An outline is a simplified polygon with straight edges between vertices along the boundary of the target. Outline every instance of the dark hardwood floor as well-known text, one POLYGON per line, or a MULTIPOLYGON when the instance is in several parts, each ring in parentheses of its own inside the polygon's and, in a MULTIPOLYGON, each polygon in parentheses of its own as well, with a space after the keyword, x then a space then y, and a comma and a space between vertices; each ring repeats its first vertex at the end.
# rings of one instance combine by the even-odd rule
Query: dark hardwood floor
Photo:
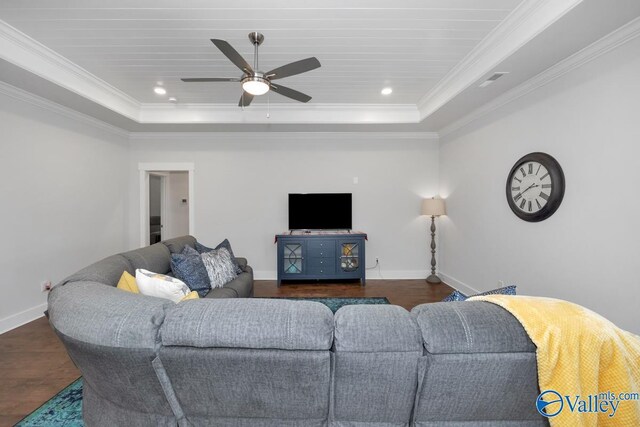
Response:
POLYGON ((410 310, 417 305, 430 302, 440 301, 454 290, 444 283, 436 285, 429 284, 424 280, 369 280, 363 288, 358 282, 348 283, 303 283, 299 284, 287 283, 278 288, 275 281, 257 281, 255 288, 255 297, 386 297, 391 304, 398 305, 410 310))
POLYGON ((50 327, 46 318, 40 318, 25 325, 0 335, 0 426, 11 426, 38 407, 81 375, 71 361, 61 343, 50 327))
MULTIPOLYGON (((51 329, 45 318, 41 318, 4 334, 0 335, 0 426, 11 426, 38 407, 81 375, 72 363, 60 341, 51 329)), ((445 284, 431 285, 422 280, 369 280, 364 288, 359 283, 285 284, 278 288, 275 281, 255 281, 255 297, 385 297, 393 304, 401 306, 408 310, 419 304, 439 301, 453 290, 445 284)))

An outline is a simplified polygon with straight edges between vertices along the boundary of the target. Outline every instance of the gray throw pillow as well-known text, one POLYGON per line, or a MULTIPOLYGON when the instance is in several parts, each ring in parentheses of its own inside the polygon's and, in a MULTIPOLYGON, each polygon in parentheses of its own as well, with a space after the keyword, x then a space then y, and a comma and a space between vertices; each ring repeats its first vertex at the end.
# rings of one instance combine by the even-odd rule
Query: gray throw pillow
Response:
POLYGON ((200 297, 204 297, 210 291, 211 286, 207 270, 198 252, 189 246, 185 246, 183 250, 180 254, 171 254, 171 262, 170 260, 171 269, 175 277, 181 280, 193 291, 197 291, 200 297))
POLYGON ((222 248, 225 248, 229 252, 236 274, 241 274, 244 270, 240 266, 236 260, 232 249, 230 243, 228 239, 224 239, 223 241, 214 248, 209 248, 203 245, 198 242, 195 243, 195 247, 197 251, 201 254, 222 248))
POLYGON ((219 248, 221 249, 208 251, 200 255, 207 271, 210 282, 212 288, 220 288, 237 277, 234 266, 227 248, 219 248))

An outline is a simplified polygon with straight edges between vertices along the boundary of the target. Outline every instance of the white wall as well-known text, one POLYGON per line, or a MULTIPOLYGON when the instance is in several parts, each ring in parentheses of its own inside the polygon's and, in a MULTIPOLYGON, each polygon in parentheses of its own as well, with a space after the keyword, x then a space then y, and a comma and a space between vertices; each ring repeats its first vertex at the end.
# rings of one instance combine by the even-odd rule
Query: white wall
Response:
MULTIPOLYGON (((423 135, 400 136, 396 134, 334 134, 312 133, 294 134, 257 133, 223 134, 147 135, 132 138, 131 182, 137 182, 139 162, 193 162, 195 166, 194 176, 196 237, 205 244, 213 245, 228 237, 237 255, 247 257, 258 278, 276 278, 276 251, 274 235, 287 229, 287 195, 291 192, 353 192, 353 227, 368 233, 367 264, 372 267, 376 257, 380 258, 382 275, 386 278, 426 277, 428 261, 427 257, 426 218, 418 216, 421 198, 435 194, 438 186, 438 148, 436 140, 429 140, 423 135), (353 184, 353 177, 358 177, 359 183, 353 184)), ((134 207, 130 221, 130 247, 137 247, 139 214, 134 207)), ((139 206, 139 187, 133 184, 130 202, 131 207, 139 206)), ((376 271, 370 271, 368 278, 380 278, 376 271)))
POLYGON ((440 219, 439 267, 449 282, 464 289, 468 286, 480 290, 495 288, 499 280, 516 283, 520 293, 567 299, 591 308, 628 330, 640 332, 637 297, 640 287, 638 268, 640 257, 640 111, 640 39, 635 39, 494 112, 489 116, 456 133, 443 137, 440 149, 441 193, 447 200, 448 216, 440 219), (540 223, 527 223, 517 218, 509 209, 505 195, 507 173, 518 158, 532 151, 547 152, 556 158, 563 168, 566 179, 566 193, 560 209, 550 218, 540 223))
POLYGON ((161 201, 162 195, 162 177, 158 175, 149 175, 149 216, 161 216, 161 209, 162 205, 161 201))
POLYGON ((0 220, 3 243, 0 247, 0 333, 40 316, 46 308, 45 303, 47 294, 40 291, 40 282, 50 280, 54 283, 94 261, 122 250, 126 247, 125 237, 128 183, 128 144, 125 137, 94 128, 78 121, 0 93, 0 123, 2 131, 0 157, 0 220))
POLYGON ((189 230, 189 210, 188 203, 181 202, 184 199, 188 200, 188 172, 170 172, 167 176, 166 180, 167 190, 166 200, 167 206, 167 218, 163 219, 165 226, 163 232, 163 240, 188 234, 189 230))

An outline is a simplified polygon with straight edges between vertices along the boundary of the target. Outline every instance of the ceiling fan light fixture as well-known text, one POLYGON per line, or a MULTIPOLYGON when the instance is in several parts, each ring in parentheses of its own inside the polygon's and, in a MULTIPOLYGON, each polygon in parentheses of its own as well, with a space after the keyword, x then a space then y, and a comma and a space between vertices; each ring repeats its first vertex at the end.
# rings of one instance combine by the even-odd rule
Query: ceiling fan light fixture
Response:
POLYGON ((255 76, 247 76, 242 80, 242 84, 243 90, 252 95, 257 96, 262 95, 268 92, 270 88, 269 80, 257 75, 255 76))

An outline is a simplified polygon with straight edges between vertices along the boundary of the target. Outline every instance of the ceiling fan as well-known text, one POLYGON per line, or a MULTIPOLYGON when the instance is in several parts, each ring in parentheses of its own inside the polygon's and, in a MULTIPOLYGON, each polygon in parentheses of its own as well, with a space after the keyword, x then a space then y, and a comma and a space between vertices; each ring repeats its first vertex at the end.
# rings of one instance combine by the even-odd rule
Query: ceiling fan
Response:
POLYGON ((240 78, 181 78, 185 82, 241 82, 243 90, 238 106, 249 106, 255 96, 262 95, 271 90, 284 96, 300 102, 308 102, 312 98, 305 94, 287 87, 271 83, 274 80, 299 74, 321 67, 321 65, 317 58, 311 57, 284 65, 265 73, 258 71, 258 49, 264 40, 264 36, 258 32, 252 32, 248 34, 249 39, 254 46, 254 62, 253 67, 226 41, 218 39, 211 39, 214 45, 234 64, 244 73, 240 78))

